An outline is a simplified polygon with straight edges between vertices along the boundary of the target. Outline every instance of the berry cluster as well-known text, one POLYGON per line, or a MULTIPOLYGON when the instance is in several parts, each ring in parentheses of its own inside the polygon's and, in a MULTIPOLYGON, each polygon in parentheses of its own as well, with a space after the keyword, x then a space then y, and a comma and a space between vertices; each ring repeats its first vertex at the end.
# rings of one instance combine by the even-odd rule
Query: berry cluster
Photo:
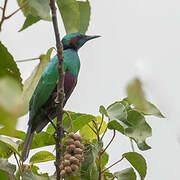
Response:
POLYGON ((61 176, 64 177, 71 176, 75 174, 79 168, 82 160, 83 160, 83 152, 84 146, 85 145, 81 144, 82 138, 80 135, 72 133, 70 133, 68 138, 65 143, 66 145, 66 151, 65 151, 63 159, 60 166, 61 172, 61 176))

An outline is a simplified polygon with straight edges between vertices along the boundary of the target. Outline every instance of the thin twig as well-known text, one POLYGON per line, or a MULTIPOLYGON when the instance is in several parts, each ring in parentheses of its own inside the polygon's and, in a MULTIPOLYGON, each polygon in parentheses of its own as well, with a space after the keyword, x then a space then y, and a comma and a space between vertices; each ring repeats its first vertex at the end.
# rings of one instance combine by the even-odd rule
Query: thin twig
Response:
POLYGON ((103 173, 118 163, 123 160, 124 157, 122 157, 122 158, 111 165, 102 171, 101 174, 103 173))
POLYGON ((98 167, 99 173, 99 180, 101 180, 101 173, 102 169, 101 164, 102 156, 100 155, 102 155, 100 151, 99 154, 99 162, 98 166, 100 167, 98 167))
POLYGON ((22 177, 22 171, 21 166, 18 160, 15 152, 14 151, 14 156, 16 161, 19 168, 20 174, 22 177))
POLYGON ((63 46, 60 40, 60 36, 58 28, 57 19, 56 13, 55 0, 50 0, 50 6, 52 14, 52 20, 55 34, 56 42, 57 54, 59 62, 58 65, 58 69, 59 75, 57 87, 57 97, 55 101, 55 102, 57 105, 57 110, 56 108, 57 116, 57 123, 56 128, 57 126, 56 134, 57 132, 56 143, 56 160, 55 164, 56 166, 57 180, 60 180, 60 173, 61 171, 59 167, 61 163, 62 145, 63 130, 62 125, 63 110, 64 98, 64 72, 63 53, 63 46))
POLYGON ((3 10, 3 7, 0 7, 1 10, 3 10))
POLYGON ((41 58, 39 57, 35 58, 33 58, 21 60, 18 60, 14 61, 19 63, 20 62, 26 62, 35 60, 39 60, 41 58))
POLYGON ((132 150, 132 152, 135 152, 133 141, 130 137, 130 142, 132 150))
POLYGON ((113 130, 113 137, 112 138, 106 147, 101 153, 102 154, 105 152, 110 145, 114 139, 116 134, 116 132, 117 131, 113 130))
POLYGON ((88 124, 87 124, 90 129, 97 135, 97 132, 88 124))
MULTIPOLYGON (((101 142, 107 130, 107 126, 102 136, 101 137, 101 142)), ((108 117, 108 124, 110 120, 108 117)))
POLYGON ((4 3, 3 12, 2 13, 2 17, 0 23, 0 30, 1 32, 1 27, 5 19, 5 13, 7 5, 7 1, 9 0, 5 0, 4 3))
POLYGON ((102 114, 102 116, 100 124, 98 131, 100 132, 101 127, 104 119, 104 114, 102 114))
POLYGON ((9 15, 4 17, 4 19, 8 19, 18 12, 18 11, 22 9, 26 6, 28 6, 26 5, 30 2, 28 0, 22 4, 19 8, 9 15))
POLYGON ((72 132, 74 132, 73 123, 72 119, 70 115, 67 111, 64 111, 64 112, 67 116, 70 121, 71 131, 72 132))

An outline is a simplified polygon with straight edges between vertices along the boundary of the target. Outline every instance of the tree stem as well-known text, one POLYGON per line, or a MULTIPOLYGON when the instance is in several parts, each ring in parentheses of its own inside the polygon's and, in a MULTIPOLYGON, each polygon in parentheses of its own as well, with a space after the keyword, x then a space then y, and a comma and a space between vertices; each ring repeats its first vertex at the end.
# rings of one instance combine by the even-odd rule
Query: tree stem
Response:
POLYGON ((29 2, 30 1, 27 1, 23 3, 19 8, 9 15, 4 17, 4 19, 8 19, 9 18, 15 14, 20 10, 24 8, 29 2))
POLYGON ((39 60, 41 58, 39 57, 35 58, 33 58, 20 60, 19 60, 14 61, 19 63, 20 62, 26 62, 35 60, 39 60))
POLYGON ((122 157, 122 158, 111 165, 107 168, 102 171, 101 173, 103 173, 118 163, 123 160, 124 157, 122 157))
POLYGON ((116 134, 116 132, 117 131, 113 130, 113 137, 112 138, 106 147, 101 153, 102 154, 105 152, 110 145, 114 139, 116 134))
POLYGON ((130 137, 130 141, 132 152, 135 152, 133 141, 130 137))
POLYGON ((99 159, 98 157, 99 161, 99 168, 98 166, 99 172, 99 180, 101 180, 101 173, 102 169, 101 165, 102 155, 101 157, 102 154, 100 150, 99 155, 99 159))
POLYGON ((57 97, 55 101, 55 102, 57 105, 57 123, 56 128, 57 126, 56 134, 57 132, 56 141, 56 160, 55 164, 56 166, 57 180, 60 180, 60 171, 61 171, 59 167, 61 163, 62 145, 63 130, 62 125, 63 108, 64 100, 64 73, 63 54, 63 46, 60 40, 60 36, 58 28, 56 12, 55 2, 54 0, 50 0, 50 6, 52 14, 52 18, 55 35, 56 41, 57 55, 59 60, 58 67, 59 77, 57 87, 57 97))
POLYGON ((4 3, 3 12, 2 13, 2 17, 0 23, 0 30, 1 32, 1 28, 3 23, 5 19, 5 13, 7 5, 7 1, 9 0, 5 0, 4 3))

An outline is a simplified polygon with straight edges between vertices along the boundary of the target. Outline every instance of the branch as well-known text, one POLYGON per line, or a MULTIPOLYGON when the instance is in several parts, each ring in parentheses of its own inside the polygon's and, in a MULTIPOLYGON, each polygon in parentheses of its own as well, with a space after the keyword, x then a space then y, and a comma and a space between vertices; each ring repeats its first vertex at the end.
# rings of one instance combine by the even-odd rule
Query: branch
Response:
POLYGON ((28 0, 27 1, 23 3, 20 7, 8 16, 4 17, 4 19, 8 19, 18 12, 20 10, 24 8, 29 2, 28 0))
POLYGON ((102 116, 100 124, 98 131, 100 132, 101 127, 104 119, 104 114, 102 114, 102 116))
POLYGON ((101 165, 102 161, 102 156, 100 155, 102 155, 100 151, 99 153, 99 158, 98 156, 99 160, 98 168, 99 172, 99 180, 101 180, 101 173, 102 169, 101 165))
POLYGON ((132 152, 135 152, 134 145, 132 139, 130 137, 130 142, 132 150, 132 152))
POLYGON ((113 130, 113 137, 112 138, 106 147, 101 153, 102 154, 105 152, 110 145, 114 139, 116 134, 116 132, 117 131, 113 130))
POLYGON ((19 63, 20 62, 26 62, 34 60, 39 60, 41 58, 39 57, 35 58, 33 58, 21 60, 18 60, 14 61, 19 63))
POLYGON ((9 0, 5 0, 4 2, 4 6, 2 10, 3 10, 2 15, 2 17, 0 23, 0 30, 1 32, 1 27, 5 19, 5 13, 7 5, 7 1, 9 0))
POLYGON ((59 167, 61 162, 62 146, 63 129, 62 126, 63 107, 64 101, 64 73, 63 54, 63 46, 60 40, 60 36, 57 23, 56 9, 54 0, 50 0, 50 6, 52 14, 52 20, 55 34, 57 51, 57 55, 59 60, 58 67, 59 77, 57 87, 57 97, 55 101, 55 102, 57 105, 57 110, 56 108, 57 116, 57 123, 56 128, 57 126, 56 133, 57 134, 56 141, 56 160, 55 164, 56 166, 57 180, 61 179, 60 178, 60 173, 61 171, 59 167))
POLYGON ((16 161, 19 168, 19 171, 22 178, 22 171, 21 166, 18 160, 15 152, 14 151, 14 156, 16 161))
POLYGON ((88 124, 87 125, 97 136, 97 132, 88 124))
POLYGON ((70 121, 71 131, 72 132, 74 132, 73 124, 72 119, 70 115, 67 111, 63 111, 67 116, 70 121))
POLYGON ((122 158, 111 165, 107 168, 102 171, 101 174, 103 173, 118 163, 123 160, 124 157, 122 157, 122 158))
POLYGON ((3 9, 1 6, 0 8, 3 12, 2 13, 2 17, 0 23, 0 30, 1 32, 1 27, 4 21, 4 20, 8 19, 18 12, 20 10, 24 8, 29 2, 29 0, 28 0, 22 4, 19 8, 9 15, 7 16, 5 16, 5 14, 7 3, 8 0, 5 0, 3 9))
MULTIPOLYGON (((101 142, 108 128, 106 126, 106 128, 102 136, 101 137, 101 142)), ((107 125, 109 123, 110 119, 108 117, 108 122, 107 125)))

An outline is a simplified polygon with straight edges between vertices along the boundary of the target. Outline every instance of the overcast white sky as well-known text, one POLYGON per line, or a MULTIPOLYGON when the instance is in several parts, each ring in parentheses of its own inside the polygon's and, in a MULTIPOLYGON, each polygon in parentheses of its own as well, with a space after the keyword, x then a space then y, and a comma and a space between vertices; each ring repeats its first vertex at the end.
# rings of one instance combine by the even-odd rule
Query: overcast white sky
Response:
MULTIPOLYGON (((81 69, 78 84, 72 96, 68 102, 66 109, 79 112, 87 112, 97 114, 99 105, 108 105, 114 101, 126 97, 125 89, 128 82, 133 78, 137 76, 142 80, 146 94, 150 101, 157 105, 167 118, 165 119, 160 119, 152 117, 148 118, 148 123, 152 126, 153 132, 153 136, 147 141, 153 148, 143 153, 147 160, 148 166, 148 171, 146 180, 153 180, 160 179, 167 180, 171 179, 176 180, 180 179, 179 171, 180 163, 180 147, 178 143, 178 139, 180 128, 179 111, 180 87, 179 83, 180 69, 180 1, 176 0, 115 0, 111 1, 107 0, 100 1, 91 1, 92 9, 92 13, 90 25, 87 34, 92 35, 101 35, 102 37, 94 40, 86 44, 79 52, 81 59, 81 69)), ((14 56, 16 60, 37 57, 42 53, 46 52, 48 48, 55 46, 52 24, 47 22, 41 22, 20 33, 17 32, 21 27, 24 21, 23 13, 19 13, 4 23, 2 32, 0 38, 5 46, 7 46, 10 52, 14 56)), ((130 146, 127 139, 122 136, 118 136, 112 146, 108 151, 112 155, 109 164, 120 158, 122 153, 130 150, 130 146)), ((24 80, 28 77, 37 62, 32 62, 18 64, 24 80)), ((19 124, 19 129, 27 129, 27 116, 22 118, 19 124)), ((8 12, 11 12, 17 8, 16 1, 8 1, 8 12)), ((121 163, 112 168, 113 172, 127 167, 127 163, 121 163)), ((65 34, 60 21, 61 36, 65 34)), ((42 164, 44 169, 49 168, 46 164, 42 164)), ((109 133, 106 142, 111 137, 111 133, 109 133)))

